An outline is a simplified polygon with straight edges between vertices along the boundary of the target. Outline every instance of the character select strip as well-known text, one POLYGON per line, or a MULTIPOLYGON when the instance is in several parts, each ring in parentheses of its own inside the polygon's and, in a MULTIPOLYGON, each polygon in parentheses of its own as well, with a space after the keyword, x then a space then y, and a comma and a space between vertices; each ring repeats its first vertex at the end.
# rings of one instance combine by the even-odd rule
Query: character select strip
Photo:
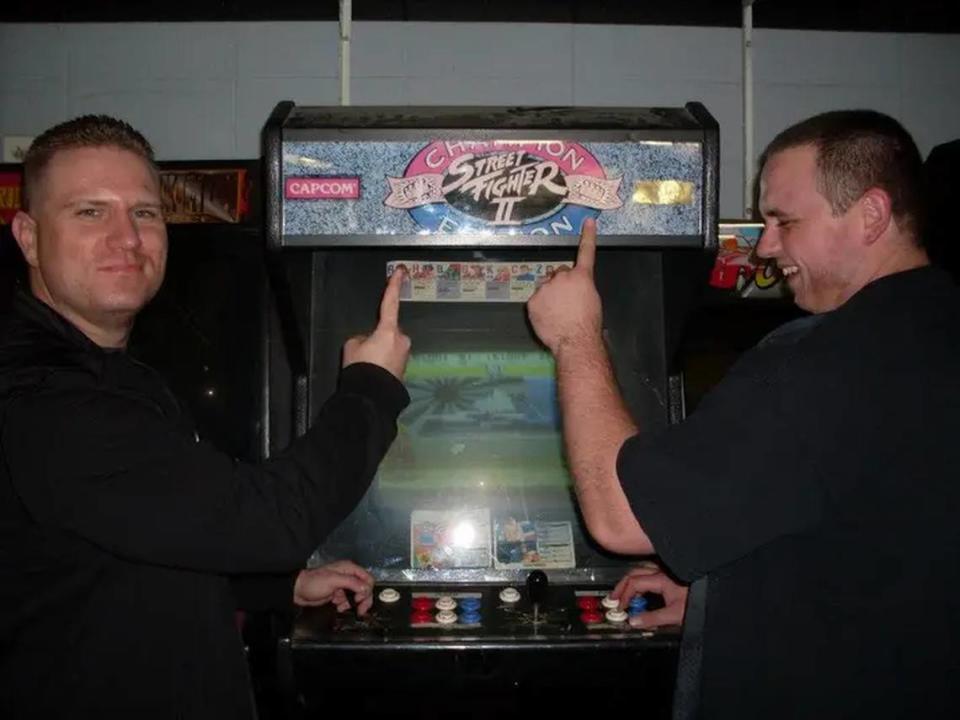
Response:
POLYGON ((452 302, 526 302, 541 284, 560 269, 573 267, 571 262, 517 262, 509 263, 487 262, 437 262, 396 260, 386 263, 386 273, 389 278, 398 266, 403 266, 408 274, 401 286, 401 299, 409 301, 452 302))

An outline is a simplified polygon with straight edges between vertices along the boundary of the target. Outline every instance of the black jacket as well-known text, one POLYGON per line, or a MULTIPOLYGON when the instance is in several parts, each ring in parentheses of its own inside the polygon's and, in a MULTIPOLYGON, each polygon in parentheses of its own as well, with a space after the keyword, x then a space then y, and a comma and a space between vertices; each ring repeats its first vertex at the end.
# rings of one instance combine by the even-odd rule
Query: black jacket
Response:
MULTIPOLYGON (((327 401, 308 433, 283 454, 257 466, 240 463, 202 442, 156 372, 121 352, 101 349, 44 304, 20 292, 0 336, 0 717, 244 718, 252 715, 249 681, 233 613, 237 607, 229 578, 241 575, 296 572, 323 538, 359 501, 396 432, 396 417, 409 400, 401 383, 377 365, 357 364, 343 370, 337 392, 327 401)), ((290 583, 282 589, 290 601, 290 583)))

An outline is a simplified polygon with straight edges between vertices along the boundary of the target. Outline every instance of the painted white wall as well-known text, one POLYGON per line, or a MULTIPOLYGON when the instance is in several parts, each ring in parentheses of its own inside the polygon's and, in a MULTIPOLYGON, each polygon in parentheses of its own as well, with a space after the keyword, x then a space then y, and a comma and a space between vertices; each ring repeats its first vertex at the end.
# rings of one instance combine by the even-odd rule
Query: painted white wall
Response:
MULTIPOLYGON (((104 112, 125 118, 149 136, 161 159, 253 158, 259 155, 259 131, 277 101, 289 99, 305 105, 337 104, 339 90, 336 22, 290 23, 244 23, 0 24, 0 135, 35 135, 50 125, 81 113, 104 112)), ((740 34, 735 28, 578 25, 553 24, 361 22, 353 25, 351 94, 354 104, 605 105, 670 106, 701 100, 721 125, 721 214, 730 218, 742 214, 742 128, 740 34)), ((913 134, 924 153, 938 143, 960 137, 960 36, 796 31, 755 29, 754 56, 757 152, 784 126, 823 109, 872 107, 898 117, 913 134)))

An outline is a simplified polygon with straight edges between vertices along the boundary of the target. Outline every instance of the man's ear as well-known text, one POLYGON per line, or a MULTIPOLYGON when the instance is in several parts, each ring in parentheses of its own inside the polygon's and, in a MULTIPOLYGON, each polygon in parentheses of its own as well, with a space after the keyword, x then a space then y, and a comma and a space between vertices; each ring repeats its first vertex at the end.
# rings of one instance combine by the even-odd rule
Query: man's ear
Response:
POLYGON ((864 244, 871 245, 882 236, 889 226, 892 219, 892 204, 889 194, 880 188, 871 188, 864 193, 860 200, 864 244))
POLYGON ((13 219, 11 227, 14 236, 27 262, 31 267, 36 268, 39 264, 38 257, 36 223, 25 211, 19 210, 13 219))

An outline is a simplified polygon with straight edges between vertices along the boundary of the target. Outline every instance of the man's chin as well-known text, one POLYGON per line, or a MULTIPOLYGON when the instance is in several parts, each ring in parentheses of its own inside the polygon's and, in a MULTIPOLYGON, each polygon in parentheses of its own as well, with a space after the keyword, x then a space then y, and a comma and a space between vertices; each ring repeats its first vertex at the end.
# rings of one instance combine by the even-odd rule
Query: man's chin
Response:
POLYGON ((104 312, 121 314, 128 313, 136 314, 145 307, 156 294, 157 290, 137 287, 117 291, 104 296, 100 302, 100 306, 104 312))
POLYGON ((137 297, 113 298, 109 301, 102 304, 100 310, 103 315, 112 317, 117 320, 130 319, 134 318, 150 300, 142 296, 137 297))

